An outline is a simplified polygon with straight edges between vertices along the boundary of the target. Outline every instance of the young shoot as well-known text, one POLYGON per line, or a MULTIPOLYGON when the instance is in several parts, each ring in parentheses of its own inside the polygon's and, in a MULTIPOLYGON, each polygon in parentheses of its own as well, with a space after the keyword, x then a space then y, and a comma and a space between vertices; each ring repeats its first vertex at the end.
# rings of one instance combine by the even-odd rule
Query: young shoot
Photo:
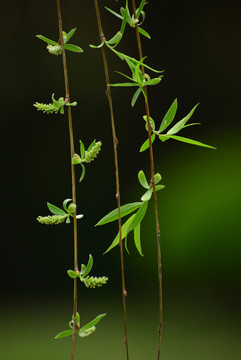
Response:
POLYGON ((70 103, 67 101, 65 101, 63 97, 60 97, 57 101, 54 97, 54 94, 52 94, 52 104, 45 104, 36 102, 33 106, 35 106, 36 107, 38 111, 43 111, 43 113, 48 113, 46 114, 53 113, 57 113, 60 111, 61 114, 64 114, 64 106, 75 106, 77 105, 77 101, 70 103))
MULTIPOLYGON (((65 199, 63 203, 63 206, 64 210, 52 204, 48 203, 47 202, 47 206, 50 211, 53 215, 45 216, 38 216, 37 221, 38 221, 43 224, 50 225, 64 223, 62 222, 66 221, 66 223, 70 223, 70 217, 74 217, 76 213, 76 206, 73 202, 67 207, 68 202, 69 202, 73 199, 65 199)), ((83 217, 83 214, 80 214, 75 216, 77 217, 75 218, 79 219, 83 217)))
MULTIPOLYGON (((149 200, 151 199, 153 192, 153 185, 151 181, 148 185, 143 169, 138 172, 138 179, 142 187, 144 187, 146 191, 142 196, 140 202, 129 203, 120 207, 121 218, 134 212, 137 210, 137 212, 131 215, 125 223, 121 226, 122 240, 126 239, 125 240, 125 247, 127 252, 129 253, 127 245, 127 236, 132 230, 134 233, 134 242, 137 249, 140 255, 144 257, 142 250, 140 234, 140 228, 142 220, 143 220, 147 210, 149 200)), ((96 225, 97 226, 106 224, 116 220, 118 220, 118 209, 115 209, 102 218, 96 225)), ((155 177, 156 192, 164 188, 164 185, 157 185, 162 179, 161 175, 158 172, 155 177)), ((119 231, 112 243, 105 252, 104 255, 119 244, 119 231)))
MULTIPOLYGON (((186 124, 192 116, 195 110, 199 104, 195 105, 188 114, 188 115, 179 121, 165 133, 162 133, 170 126, 173 121, 175 117, 178 105, 176 98, 162 120, 162 121, 158 130, 156 130, 154 120, 150 117, 151 129, 152 133, 151 140, 152 144, 157 136, 162 142, 164 142, 169 139, 173 139, 181 142, 213 149, 216 147, 211 146, 195 140, 188 138, 175 135, 184 128, 195 125, 200 125, 200 123, 196 123, 186 124)), ((149 148, 149 139, 147 139, 140 148, 140 152, 142 152, 149 148)), ((147 116, 143 116, 146 123, 146 129, 148 132, 147 120, 147 116)))
MULTIPOLYGON (((60 55, 62 52, 62 48, 60 42, 61 41, 57 42, 46 37, 42 35, 36 35, 36 37, 48 44, 47 46, 47 50, 48 50, 50 54, 56 55, 60 55)), ((76 28, 73 28, 69 33, 63 32, 64 47, 65 49, 73 52, 82 53, 83 51, 79 46, 71 44, 67 44, 67 43, 74 34, 76 30, 76 28)))
POLYGON ((100 277, 92 277, 94 276, 89 277, 88 273, 92 270, 93 264, 93 258, 91 254, 90 253, 89 258, 87 265, 82 264, 81 266, 81 270, 79 271, 68 270, 67 272, 70 278, 79 278, 81 282, 83 282, 86 287, 89 288, 101 287, 103 285, 107 283, 108 279, 109 278, 104 276, 100 277))
MULTIPOLYGON (((106 314, 107 313, 101 314, 96 317, 91 321, 83 326, 80 326, 80 317, 78 311, 76 314, 76 333, 77 333, 79 337, 83 338, 88 336, 95 332, 96 328, 96 326, 99 322, 106 314)), ((74 316, 72 316, 72 320, 69 322, 69 326, 70 330, 66 330, 60 333, 55 336, 55 339, 59 339, 74 335, 73 334, 74 320, 74 316)))

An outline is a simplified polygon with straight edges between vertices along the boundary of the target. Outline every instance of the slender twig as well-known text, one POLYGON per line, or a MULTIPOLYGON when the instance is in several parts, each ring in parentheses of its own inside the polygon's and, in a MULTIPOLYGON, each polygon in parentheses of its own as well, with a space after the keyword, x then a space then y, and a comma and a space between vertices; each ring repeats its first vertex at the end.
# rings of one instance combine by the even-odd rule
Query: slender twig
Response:
MULTIPOLYGON (((70 102, 70 97, 69 84, 67 64, 66 55, 64 45, 63 34, 62 19, 60 3, 60 0, 56 0, 57 2, 58 23, 59 27, 59 42, 61 46, 62 50, 62 56, 64 73, 65 87, 66 94, 65 99, 66 102, 70 102)), ((67 106, 68 114, 69 134, 70 142, 71 164, 71 168, 72 190, 72 200, 75 205, 76 203, 76 196, 75 175, 75 170, 74 166, 72 162, 72 158, 75 153, 74 146, 74 139, 73 132, 72 117, 71 106, 67 106)), ((72 348, 72 355, 71 359, 74 360, 75 356, 75 350, 76 328, 77 296, 77 277, 74 280, 74 285, 73 308, 73 325, 72 348)), ((77 231, 77 225, 76 212, 73 217, 74 237, 74 265, 75 271, 78 271, 78 254, 77 231)))
MULTIPOLYGON (((157 359, 160 360, 160 348, 162 332, 162 320, 163 316, 162 295, 162 268, 161 257, 160 234, 160 229, 158 213, 158 209, 156 189, 154 178, 155 173, 154 166, 154 158, 151 137, 150 110, 147 91, 147 87, 144 87, 146 97, 145 102, 145 107, 147 119, 148 129, 149 146, 150 152, 151 177, 151 182, 153 187, 154 193, 155 212, 156 222, 157 249, 158 257, 158 270, 159 292, 159 326, 158 331, 159 335, 158 344, 158 354, 157 359)), ((136 35, 139 55, 140 60, 143 58, 141 41, 137 23, 136 23, 135 27, 136 31, 136 35)), ((136 14, 136 9, 135 0, 132 0, 132 3, 134 18, 137 19, 136 14)), ((143 77, 145 80, 145 72, 143 64, 141 67, 143 77)))
MULTIPOLYGON (((124 321, 125 335, 124 342, 126 349, 126 356, 127 360, 129 360, 128 344, 127 327, 126 299, 127 293, 125 286, 124 258, 123 253, 122 235, 121 226, 120 200, 120 186, 119 181, 118 158, 117 149, 118 141, 116 135, 114 115, 112 99, 111 90, 109 84, 110 83, 109 78, 109 74, 106 54, 104 46, 102 48, 102 55, 104 66, 105 77, 107 89, 106 92, 108 99, 112 130, 113 142, 114 156, 115 168, 116 190, 116 195, 118 211, 119 240, 121 264, 122 291, 123 313, 124 317, 124 321)), ((101 20, 100 12, 98 2, 98 0, 94 0, 98 26, 99 34, 101 42, 106 40, 103 31, 101 20)))

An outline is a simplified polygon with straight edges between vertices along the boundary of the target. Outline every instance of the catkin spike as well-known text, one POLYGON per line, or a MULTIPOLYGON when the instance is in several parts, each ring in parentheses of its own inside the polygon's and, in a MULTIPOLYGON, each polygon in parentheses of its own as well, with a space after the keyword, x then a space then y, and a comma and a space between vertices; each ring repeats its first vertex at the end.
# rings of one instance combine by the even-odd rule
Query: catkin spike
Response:
POLYGON ((38 111, 43 111, 43 113, 48 113, 46 114, 52 113, 56 113, 61 109, 62 105, 60 106, 56 106, 53 104, 45 104, 36 102, 33 106, 35 106, 36 107, 38 111))
POLYGON ((92 161, 96 157, 99 152, 101 148, 102 143, 99 141, 100 142, 96 142, 94 146, 89 150, 85 151, 85 154, 84 161, 88 163, 92 161))
POLYGON ((56 215, 50 216, 51 215, 47 216, 43 216, 45 217, 39 216, 37 219, 40 223, 48 225, 52 225, 54 224, 56 225, 62 223, 67 219, 65 218, 69 215, 56 215))
POLYGON ((103 285, 107 283, 108 279, 109 278, 104 276, 102 277, 96 277, 90 276, 92 277, 87 276, 85 277, 80 277, 80 279, 83 283, 84 281, 85 286, 89 288, 101 287, 103 285))

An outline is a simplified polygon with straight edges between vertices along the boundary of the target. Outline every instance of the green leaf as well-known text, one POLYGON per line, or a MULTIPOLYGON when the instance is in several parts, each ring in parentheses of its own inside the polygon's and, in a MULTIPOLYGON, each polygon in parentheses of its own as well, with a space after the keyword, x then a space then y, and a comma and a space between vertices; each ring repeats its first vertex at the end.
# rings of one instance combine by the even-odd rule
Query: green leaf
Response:
POLYGON ((115 45, 115 46, 119 43, 122 38, 123 35, 119 30, 111 39, 106 42, 110 45, 115 45))
POLYGON ((81 176, 79 180, 80 183, 84 178, 85 174, 85 167, 81 162, 80 164, 82 168, 82 171, 81 176))
POLYGON ((56 215, 66 215, 66 212, 65 211, 61 209, 56 206, 49 203, 47 203, 48 208, 50 211, 52 213, 56 215))
POLYGON ((140 183, 145 189, 149 189, 150 187, 146 179, 146 177, 143 170, 140 170, 138 174, 138 179, 140 183))
MULTIPOLYGON (((155 131, 155 123, 153 119, 151 119, 153 118, 149 116, 149 118, 152 132, 153 131, 155 131)), ((144 119, 146 123, 145 127, 148 132, 148 125, 147 116, 145 115, 144 114, 143 119, 144 119)))
MULTIPOLYGON (((142 204, 142 202, 133 202, 135 203, 130 203, 122 206, 120 207, 121 217, 123 217, 129 214, 139 208, 142 204)), ((104 225, 104 224, 109 223, 118 219, 118 209, 115 209, 102 218, 95 226, 104 225)))
POLYGON ((163 185, 158 185, 154 188, 156 188, 156 192, 166 187, 163 185))
POLYGON ((193 107, 189 114, 173 126, 167 133, 168 134, 173 135, 177 133, 182 129, 185 127, 187 121, 190 119, 194 112, 196 108, 199 104, 197 104, 197 105, 193 107))
POLYGON ((128 254, 129 256, 130 254, 130 253, 128 249, 127 242, 128 236, 126 236, 125 239, 125 247, 126 251, 128 254))
POLYGON ((138 19, 145 5, 146 4, 147 4, 146 0, 142 0, 137 10, 136 11, 136 16, 138 19))
POLYGON ((82 141, 80 140, 79 139, 80 145, 80 153, 82 160, 84 159, 85 155, 85 147, 82 141))
POLYGON ((92 268, 93 264, 93 258, 91 254, 89 254, 89 258, 88 263, 84 272, 82 275, 82 277, 86 277, 88 275, 92 268))
POLYGON ((159 84, 163 76, 158 76, 160 77, 154 78, 144 82, 144 85, 147 86, 151 85, 155 85, 159 84))
POLYGON ((79 277, 79 273, 78 275, 75 271, 71 270, 68 270, 67 272, 70 278, 74 278, 72 279, 79 277))
POLYGON ((95 146, 96 140, 94 140, 89 146, 87 150, 87 153, 89 151, 95 146))
POLYGON ((136 247, 138 251, 141 256, 144 256, 142 252, 141 242, 140 237, 140 222, 134 229, 134 242, 136 247))
MULTIPOLYGON (((122 236, 122 240, 127 236, 129 232, 128 229, 129 226, 136 215, 137 214, 134 214, 122 225, 121 230, 122 236)), ((109 247, 104 253, 105 254, 111 250, 113 248, 119 244, 119 231, 112 243, 109 247)))
POLYGON ((76 211, 77 206, 73 203, 71 203, 68 207, 67 211, 68 211, 69 214, 73 215, 76 211))
POLYGON ((63 203, 63 208, 64 208, 66 212, 68 212, 67 205, 68 202, 73 200, 69 198, 67 199, 65 199, 63 203))
MULTIPOLYGON (((149 149, 149 139, 147 139, 143 144, 140 149, 140 152, 142 152, 146 150, 148 147, 149 149)), ((151 137, 151 143, 153 143, 155 139, 156 135, 154 134, 152 134, 151 137)))
POLYGON ((177 100, 176 98, 165 115, 162 121, 158 132, 161 133, 163 131, 170 125, 174 118, 177 110, 178 105, 177 100))
POLYGON ((80 324, 80 316, 78 312, 76 312, 76 322, 79 326, 80 324))
POLYGON ((144 202, 149 201, 151 197, 153 192, 153 188, 148 189, 146 192, 145 192, 141 198, 142 201, 144 202))
POLYGON ((129 232, 133 230, 143 219, 147 209, 148 203, 148 201, 145 201, 134 216, 134 217, 127 230, 129 232))
POLYGON ((123 83, 109 84, 107 85, 114 87, 128 87, 139 86, 139 85, 133 82, 133 83, 126 82, 128 83, 123 83))
POLYGON ((107 10, 114 15, 120 19, 123 20, 123 17, 122 16, 111 9, 105 6, 106 11, 107 10))
POLYGON ((134 94, 131 102, 132 107, 134 107, 135 104, 141 92, 141 88, 138 88, 134 94))
POLYGON ((55 336, 55 339, 60 339, 65 337, 72 336, 73 334, 73 330, 66 330, 62 332, 55 336))
POLYGON ((171 135, 166 135, 168 136, 164 136, 168 139, 170 139, 170 138, 178 141, 190 144, 204 147, 213 149, 217 149, 215 147, 202 143, 198 141, 183 137, 179 136, 171 135))
POLYGON ((102 314, 99 315, 91 321, 82 327, 81 328, 81 329, 79 330, 84 331, 94 326, 96 326, 103 317, 106 316, 106 313, 102 314))
POLYGON ((158 173, 154 175, 154 179, 156 185, 158 183, 161 181, 162 177, 159 173, 158 173))
POLYGON ((148 33, 148 32, 143 29, 144 28, 138 27, 139 33, 141 34, 149 39, 151 39, 151 37, 148 33))
POLYGON ((45 42, 48 44, 55 46, 58 46, 59 44, 57 42, 50 39, 41 35, 36 35, 36 37, 45 42))
POLYGON ((64 43, 67 43, 74 34, 76 30, 76 28, 74 28, 70 30, 69 33, 65 34, 63 34, 64 39, 64 43))
POLYGON ((82 53, 83 51, 83 49, 76 45, 70 44, 66 44, 64 47, 65 49, 73 52, 82 53))
POLYGON ((105 42, 103 42, 105 41, 101 42, 101 44, 97 46, 90 44, 88 45, 92 48, 96 48, 94 49, 101 48, 103 45, 104 47, 105 42))

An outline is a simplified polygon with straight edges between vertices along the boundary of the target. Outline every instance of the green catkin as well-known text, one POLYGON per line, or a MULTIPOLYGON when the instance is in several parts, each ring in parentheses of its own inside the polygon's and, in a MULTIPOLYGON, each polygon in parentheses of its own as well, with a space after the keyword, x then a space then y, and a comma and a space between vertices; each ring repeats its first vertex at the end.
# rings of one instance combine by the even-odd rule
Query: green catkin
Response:
POLYGON ((43 224, 50 225, 54 225, 52 224, 56 225, 64 222, 65 221, 67 216, 57 215, 50 216, 50 215, 48 216, 43 216, 45 217, 40 216, 37 218, 37 222, 38 221, 43 224))
POLYGON ((56 113, 61 109, 62 105, 60 106, 56 106, 53 104, 45 104, 36 102, 33 106, 35 106, 36 107, 38 111, 43 111, 43 113, 48 113, 46 114, 52 113, 56 113))
POLYGON ((96 277, 90 276, 92 277, 86 276, 88 277, 80 277, 80 279, 83 283, 84 281, 85 286, 89 288, 101 287, 103 285, 107 283, 108 279, 109 278, 104 276, 102 277, 96 277))
POLYGON ((89 150, 85 151, 85 155, 84 159, 86 163, 88 163, 92 161, 96 157, 99 152, 101 148, 102 143, 99 141, 100 142, 96 142, 94 146, 89 150))
POLYGON ((92 327, 87 329, 83 331, 81 331, 77 334, 81 337, 86 337, 90 335, 94 332, 95 332, 96 328, 97 327, 93 326, 92 327))

